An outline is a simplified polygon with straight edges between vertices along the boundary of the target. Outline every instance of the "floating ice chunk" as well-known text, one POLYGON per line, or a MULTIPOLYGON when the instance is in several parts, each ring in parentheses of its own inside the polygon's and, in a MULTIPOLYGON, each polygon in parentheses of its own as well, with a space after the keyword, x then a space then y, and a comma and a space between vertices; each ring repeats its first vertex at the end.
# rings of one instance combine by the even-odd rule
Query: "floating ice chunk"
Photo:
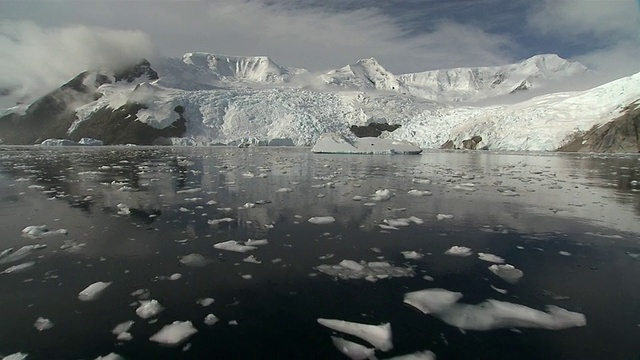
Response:
POLYGON ((374 201, 385 201, 390 199, 393 195, 393 193, 388 189, 380 189, 375 192, 370 198, 374 201))
POLYGON ((559 251, 559 254, 563 256, 571 256, 572 254, 570 252, 564 251, 559 251))
POLYGON ((508 282, 513 284, 518 282, 523 276, 523 272, 512 265, 508 264, 503 265, 491 265, 489 268, 490 271, 504 280, 508 282))
POLYGON ((436 218, 437 220, 452 219, 454 216, 451 214, 437 214, 436 218))
POLYGON ((233 240, 229 240, 229 241, 218 243, 213 245, 213 247, 217 249, 230 251, 243 253, 249 251, 257 249, 255 246, 251 246, 243 245, 239 244, 237 241, 233 240))
POLYGON ((334 222, 335 222, 335 218, 331 216, 322 216, 318 217, 312 217, 307 221, 313 224, 320 224, 318 225, 325 224, 330 224, 334 222))
POLYGON ((364 324, 333 319, 317 318, 318 323, 333 330, 341 332, 358 337, 366 341, 378 349, 384 351, 388 351, 393 348, 391 327, 390 323, 375 325, 364 324))
POLYGON ((478 258, 481 260, 494 263, 500 264, 504 263, 504 259, 498 256, 488 253, 478 253, 478 258))
POLYGON ((404 257, 405 259, 416 260, 423 258, 424 255, 415 251, 402 251, 401 253, 404 257))
POLYGON ((356 196, 353 196, 352 200, 356 201, 360 201, 364 199, 364 197, 358 195, 354 195, 356 196))
POLYGON ((241 277, 246 280, 249 280, 253 278, 253 276, 249 274, 243 274, 241 277))
POLYGON ((27 262, 12 266, 7 268, 3 271, 0 274, 4 274, 17 273, 31 269, 35 264, 35 262, 34 261, 31 261, 27 262))
POLYGON ((234 218, 225 217, 227 218, 213 219, 209 220, 206 222, 210 225, 218 225, 222 223, 230 223, 236 220, 232 219, 234 218))
POLYGON ((120 215, 129 215, 131 214, 130 209, 127 205, 123 203, 119 203, 118 205, 117 203, 118 212, 116 212, 120 215))
POLYGON ((393 227, 404 226, 409 226, 411 221, 408 219, 403 218, 399 218, 397 219, 385 219, 384 222, 393 227))
MULTIPOLYGON (((134 321, 130 320, 129 320, 116 325, 112 331, 113 334, 118 336, 124 333, 128 333, 131 327, 134 323, 134 321)), ((123 339, 118 339, 121 340, 123 339)))
POLYGON ((413 178, 412 181, 413 183, 420 184, 430 184, 431 182, 431 180, 430 179, 422 178, 413 178))
POLYGON ((211 326, 218 322, 220 320, 216 316, 212 314, 208 314, 207 316, 206 314, 204 321, 205 325, 211 326))
POLYGON ((209 298, 209 297, 207 298, 200 299, 196 302, 200 305, 204 307, 210 306, 210 305, 214 303, 215 300, 213 298, 209 298))
POLYGON ((616 234, 606 234, 589 232, 585 232, 585 235, 595 236, 600 237, 614 239, 622 239, 623 237, 623 236, 616 234))
POLYGON ((286 187, 284 188, 280 188, 276 190, 276 193, 286 193, 294 191, 290 188, 286 188, 286 187))
POLYGON ((202 267, 210 263, 212 261, 197 253, 192 253, 187 255, 186 255, 179 258, 179 262, 187 266, 198 267, 202 267))
POLYGON ((88 286, 78 294, 78 299, 81 301, 92 301, 97 299, 102 293, 112 282, 97 282, 88 286))
POLYGON ((135 311, 138 316, 143 319, 147 319, 152 317, 164 310, 160 303, 156 300, 150 300, 146 301, 140 301, 140 305, 135 311))
POLYGON ((150 340, 161 344, 173 346, 178 345, 184 341, 189 337, 197 332, 197 329, 195 329, 190 321, 186 321, 182 322, 178 321, 174 321, 171 325, 165 325, 162 329, 155 334, 150 337, 150 340))
POLYGON ((337 337, 332 336, 331 338, 334 345, 339 351, 351 359, 355 360, 359 360, 372 359, 375 353, 375 349, 366 347, 360 344, 353 342, 337 337))
POLYGON ((183 275, 179 273, 175 273, 171 275, 170 275, 168 279, 172 281, 179 280, 182 276, 183 275))
POLYGON ((472 192, 477 190, 477 189, 473 183, 465 183, 461 184, 457 184, 453 186, 454 191, 455 190, 468 192, 472 192))
POLYGON ((424 223, 425 222, 421 219, 417 217, 413 216, 412 216, 407 219, 412 222, 413 222, 418 225, 420 225, 424 223))
POLYGON ((386 230, 400 230, 396 227, 384 224, 379 224, 378 226, 383 229, 386 230))
POLYGON ((436 354, 431 351, 426 350, 428 351, 416 352, 411 354, 403 355, 398 356, 387 359, 388 360, 436 360, 436 354))
POLYGON ((18 352, 3 357, 2 360, 23 360, 27 358, 29 354, 18 352))
POLYGON ((64 229, 53 230, 49 230, 46 225, 32 225, 25 227, 22 231, 22 236, 34 239, 43 237, 48 236, 60 235, 60 234, 64 235, 68 234, 68 230, 64 229))
POLYGON ((42 317, 38 317, 34 324, 34 327, 39 331, 47 330, 53 327, 54 323, 48 319, 42 317))
POLYGON ((244 245, 249 246, 259 246, 266 245, 268 244, 268 240, 266 239, 252 240, 254 239, 249 239, 245 241, 244 245))
POLYGON ((197 193, 203 190, 201 189, 203 188, 191 188, 189 189, 182 189, 177 191, 176 194, 190 194, 197 193))
POLYGON ((540 328, 552 330, 556 330, 586 325, 586 317, 582 314, 551 305, 547 306, 547 313, 521 305, 490 299, 478 305, 456 304, 446 311, 437 316, 447 324, 466 330, 487 330, 516 327, 523 328, 540 328))
POLYGON ((17 250, 13 251, 13 248, 6 249, 0 253, 0 264, 4 264, 14 262, 22 259, 30 255, 34 249, 43 248, 36 245, 27 245, 23 246, 17 250))
POLYGON ((408 191, 408 194, 414 196, 418 197, 421 196, 428 196, 432 195, 431 191, 425 190, 423 191, 415 189, 413 189, 408 191))
POLYGON ((462 246, 453 246, 446 251, 445 251, 444 255, 459 256, 464 257, 472 255, 473 253, 470 248, 462 246))
POLYGON ((505 289, 498 288, 492 285, 490 285, 491 289, 495 290, 495 291, 500 293, 502 294, 506 294, 509 292, 505 289))
POLYGON ((94 360, 124 360, 125 358, 117 354, 112 352, 107 355, 103 356, 99 356, 94 360))
POLYGON ((243 259, 243 262, 258 264, 261 264, 262 262, 258 260, 257 259, 254 255, 249 255, 249 256, 243 259))
POLYGON ((330 276, 335 276, 341 279, 366 279, 371 281, 375 281, 379 279, 384 279, 392 277, 409 277, 414 275, 413 269, 409 267, 405 268, 401 267, 395 267, 387 262, 364 262, 359 263, 352 260, 343 260, 337 265, 321 265, 315 268, 319 271, 330 276))
POLYGON ((436 314, 442 312, 450 307, 463 297, 462 293, 450 291, 445 289, 437 288, 429 289, 406 293, 404 296, 404 303, 411 305, 425 314, 436 314))

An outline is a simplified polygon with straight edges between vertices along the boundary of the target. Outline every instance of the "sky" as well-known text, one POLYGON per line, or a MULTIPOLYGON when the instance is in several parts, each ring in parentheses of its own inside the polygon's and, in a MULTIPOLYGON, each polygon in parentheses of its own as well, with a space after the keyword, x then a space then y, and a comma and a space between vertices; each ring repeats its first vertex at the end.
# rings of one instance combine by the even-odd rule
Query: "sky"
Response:
POLYGON ((165 56, 180 57, 183 53, 200 51, 228 55, 267 55, 280 65, 318 71, 339 68, 363 58, 375 57, 386 69, 396 74, 456 67, 499 65, 516 62, 537 54, 554 53, 573 61, 578 61, 595 70, 607 81, 640 71, 640 0, 75 0, 0 0, 0 93, 10 91, 28 96, 54 88, 86 69, 122 65, 139 58, 157 59, 165 56))

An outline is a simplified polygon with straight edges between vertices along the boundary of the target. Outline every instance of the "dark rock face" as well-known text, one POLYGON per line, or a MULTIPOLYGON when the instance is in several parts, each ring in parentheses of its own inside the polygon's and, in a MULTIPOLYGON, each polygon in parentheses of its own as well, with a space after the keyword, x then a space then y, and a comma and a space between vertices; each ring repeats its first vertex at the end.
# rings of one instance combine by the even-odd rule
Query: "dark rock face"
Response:
POLYGON ((595 127, 584 134, 578 136, 570 142, 558 149, 558 151, 573 152, 625 153, 636 153, 640 152, 640 99, 624 109, 624 113, 619 117, 599 127, 595 127))
POLYGON ((145 58, 138 63, 129 68, 116 72, 114 76, 115 76, 116 81, 124 81, 131 82, 140 77, 146 75, 149 80, 156 80, 159 78, 157 72, 151 68, 151 65, 145 58))
MULTIPOLYGON (((30 145, 39 143, 48 138, 66 139, 77 141, 84 137, 102 140, 105 145, 133 143, 131 144, 150 145, 159 137, 178 137, 183 135, 186 130, 186 120, 182 115, 184 109, 179 105, 173 110, 180 116, 172 125, 164 129, 156 129, 137 120, 136 112, 146 106, 135 103, 128 103, 118 109, 102 108, 92 114, 90 118, 84 121, 71 133, 67 133, 72 124, 76 119, 75 109, 82 105, 95 101, 102 95, 95 90, 101 85, 111 82, 113 78, 104 74, 92 72, 83 72, 62 86, 37 100, 28 107, 24 115, 10 114, 0 118, 0 143, 9 144, 30 145)), ((158 79, 157 74, 146 60, 114 75, 115 80, 131 81, 141 76, 146 76, 150 79, 158 79)))
MULTIPOLYGON (((454 140, 449 140, 442 145, 441 145, 440 149, 460 149, 477 150, 478 148, 478 144, 484 139, 480 136, 473 136, 471 139, 467 139, 462 141, 462 148, 457 147, 453 141, 454 140)), ((485 146, 486 147, 482 147, 483 150, 487 150, 489 148, 485 146)))
POLYGON ((352 125, 350 128, 351 132, 358 137, 379 137, 383 131, 393 132, 402 125, 393 124, 393 125, 385 123, 371 123, 366 126, 360 126, 352 125))
POLYGON ((514 93, 520 91, 527 90, 531 87, 530 83, 526 80, 524 80, 524 81, 511 91, 511 93, 514 93))

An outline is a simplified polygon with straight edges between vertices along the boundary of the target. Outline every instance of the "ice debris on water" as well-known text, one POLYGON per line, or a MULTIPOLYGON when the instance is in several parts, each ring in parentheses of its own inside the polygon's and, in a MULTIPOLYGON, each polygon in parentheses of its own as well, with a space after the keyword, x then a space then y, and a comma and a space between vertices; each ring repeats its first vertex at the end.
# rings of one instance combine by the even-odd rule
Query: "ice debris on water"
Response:
POLYGON ((4 271, 0 272, 0 274, 6 274, 17 273, 31 269, 35 264, 35 262, 34 261, 30 261, 28 262, 27 262, 12 266, 5 269, 4 271))
POLYGON ((78 294, 78 299, 81 301, 91 301, 96 300, 109 285, 111 285, 111 282, 97 282, 88 286, 78 294))
POLYGON ((477 330, 481 331, 505 328, 538 328, 556 330, 574 327, 586 326, 586 317, 582 314, 551 305, 547 306, 546 313, 523 305, 489 299, 477 305, 463 304, 457 302, 462 298, 462 294, 444 289, 427 289, 404 294, 404 302, 426 314, 430 314, 450 325, 465 330, 477 330))
POLYGON ((353 360, 361 360, 372 359, 374 358, 375 350, 374 348, 368 348, 360 344, 343 339, 339 337, 332 336, 331 338, 334 345, 339 351, 348 357, 353 360))
POLYGON ((408 191, 408 194, 414 196, 418 197, 421 196, 428 196, 432 195, 431 191, 425 190, 421 190, 413 189, 408 191))
POLYGON ((412 260, 418 260, 422 258, 423 258, 424 255, 415 251, 402 251, 401 253, 405 259, 412 260))
POLYGON ((462 246, 453 246, 444 252, 445 255, 457 256, 464 257, 472 255, 473 253, 470 248, 462 246))
POLYGON ((209 298, 199 299, 195 302, 201 306, 205 306, 204 307, 211 305, 215 301, 213 298, 207 297, 209 298))
POLYGON ((118 354, 112 352, 106 355, 102 356, 98 356, 95 360, 122 360, 126 359, 118 354))
POLYGON ((257 259, 254 255, 249 255, 249 256, 245 258, 244 257, 242 261, 248 263, 261 264, 262 262, 257 259))
POLYGON ((164 310, 164 309, 158 301, 154 299, 150 300, 146 300, 140 301, 140 305, 135 311, 138 316, 143 319, 147 319, 152 317, 164 310))
POLYGON ((134 323, 134 321, 130 320, 129 320, 116 325, 112 331, 113 334, 116 335, 118 340, 123 341, 128 341, 132 339, 133 338, 129 331, 131 327, 134 323))
POLYGON ((344 260, 336 265, 329 265, 327 264, 316 267, 317 270, 325 274, 343 279, 365 279, 374 282, 380 279, 384 279, 392 277, 410 277, 415 275, 414 270, 409 267, 395 267, 387 262, 366 262, 362 261, 359 263, 352 260, 344 260))
POLYGON ((257 240, 249 239, 244 242, 244 245, 249 246, 260 246, 269 244, 267 239, 259 239, 257 240))
POLYGON ((206 222, 210 225, 216 226, 221 224, 224 223, 230 223, 235 221, 235 219, 227 217, 224 218, 207 220, 209 221, 206 222))
POLYGON ((212 261, 206 258, 202 255, 197 253, 192 253, 187 255, 186 255, 179 258, 179 262, 184 265, 188 266, 197 267, 202 267, 206 265, 212 261))
POLYGON ((166 325, 159 331, 153 335, 149 339, 152 341, 162 344, 172 346, 179 345, 189 337, 197 332, 198 330, 194 328, 190 321, 179 322, 181 321, 174 321, 172 324, 166 325))
POLYGON ((494 264, 489 267, 489 270, 504 280, 510 283, 514 284, 518 282, 523 276, 523 272, 512 265, 508 264, 500 265, 494 264))
POLYGON ((379 325, 372 325, 333 319, 318 318, 316 322, 332 330, 355 336, 364 340, 374 346, 374 347, 383 351, 388 351, 393 348, 392 339, 392 332, 390 323, 386 323, 379 325))
POLYGON ((54 323, 48 319, 42 317, 38 317, 34 324, 34 327, 39 331, 47 330, 53 327, 54 323))
POLYGON ((437 214, 436 219, 440 221, 441 220, 448 219, 452 219, 454 216, 451 214, 437 214))
POLYGON ((218 322, 220 320, 216 316, 212 314, 209 314, 205 316, 204 323, 206 325, 211 326, 218 322))
POLYGON ((18 352, 2 357, 2 360, 22 360, 27 359, 28 355, 29 354, 18 352))
POLYGON ((478 253, 478 258, 481 260, 494 263, 501 264, 505 262, 506 261, 502 258, 498 256, 488 253, 478 253))
POLYGON ((436 354, 431 351, 426 351, 416 352, 414 353, 403 355, 398 356, 386 359, 387 360, 436 360, 436 354))
POLYGON ((64 235, 68 234, 68 230, 64 229, 53 230, 49 230, 46 225, 33 225, 25 227, 22 231, 22 236, 25 237, 34 239, 43 237, 47 236, 60 235, 60 234, 64 235))
POLYGON ((234 240, 230 240, 228 241, 214 244, 213 247, 217 249, 230 251, 243 253, 249 251, 257 249, 255 246, 249 246, 240 244, 236 241, 234 240))
POLYGON ((18 261, 28 256, 35 250, 44 248, 47 245, 26 245, 14 251, 12 247, 4 250, 0 253, 0 264, 4 264, 13 262, 18 261))
POLYGON ((122 203, 118 203, 117 206, 118 210, 117 214, 122 215, 130 215, 131 213, 130 209, 126 204, 122 203))
POLYGON ((377 190, 374 194, 370 196, 370 199, 374 201, 386 201, 390 199, 393 195, 393 193, 388 189, 379 189, 381 190, 377 190))
POLYGON ((313 224, 320 224, 318 225, 326 224, 330 224, 334 222, 335 222, 335 218, 331 216, 320 216, 316 217, 312 217, 307 221, 313 224))

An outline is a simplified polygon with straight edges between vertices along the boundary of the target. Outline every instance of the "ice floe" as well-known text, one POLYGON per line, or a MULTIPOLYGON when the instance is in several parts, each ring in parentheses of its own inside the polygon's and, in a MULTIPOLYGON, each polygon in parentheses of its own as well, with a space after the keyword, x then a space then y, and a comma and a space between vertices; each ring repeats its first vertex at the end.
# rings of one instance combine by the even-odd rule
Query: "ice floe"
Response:
POLYGON ((153 299, 154 300, 146 300, 140 301, 140 305, 135 311, 138 316, 143 319, 147 319, 153 317, 165 309, 161 305, 157 300, 153 299))
POLYGON ((249 246, 260 246, 269 244, 267 239, 259 239, 257 240, 249 239, 244 242, 244 245, 249 246))
POLYGON ((209 314, 205 316, 204 323, 206 325, 211 326, 218 322, 219 320, 219 318, 212 314, 209 314))
POLYGON ((494 263, 501 264, 505 262, 506 261, 502 258, 498 256, 488 253, 478 253, 478 257, 480 260, 494 263))
POLYGON ((181 321, 174 321, 172 324, 166 325, 159 331, 150 337, 149 340, 162 344, 172 346, 178 345, 194 334, 199 330, 193 327, 192 323, 189 321, 179 322, 181 321))
POLYGON ((444 252, 445 255, 457 256, 464 257, 472 255, 473 253, 470 248, 462 246, 453 246, 444 252))
POLYGON ((523 276, 523 272, 512 265, 508 264, 500 265, 494 264, 489 267, 489 270, 504 280, 510 283, 514 284, 518 282, 523 276))
POLYGON ((207 297, 209 298, 204 298, 197 300, 197 303, 202 306, 205 307, 209 306, 214 303, 215 300, 212 298, 207 297))
POLYGON ((391 327, 390 323, 386 323, 379 325, 372 325, 333 319, 318 318, 317 322, 322 325, 333 330, 361 338, 382 351, 388 351, 393 348, 391 327))
POLYGON ((437 214, 436 219, 440 221, 441 220, 448 219, 452 219, 454 216, 451 214, 437 214))
POLYGON ((106 355, 102 356, 98 356, 95 360, 122 360, 126 359, 118 354, 112 352, 106 355))
POLYGON ((405 259, 412 260, 416 260, 420 259, 424 257, 424 255, 415 251, 402 251, 401 253, 405 259))
POLYGON ((370 196, 370 199, 374 201, 386 201, 390 199, 393 195, 393 193, 388 189, 378 189, 380 190, 376 190, 374 194, 370 196))
POLYGON ((348 357, 353 360, 357 360, 374 359, 375 349, 373 348, 368 348, 360 344, 343 339, 339 337, 332 336, 331 338, 334 345, 339 351, 348 357))
POLYGON ((0 274, 6 274, 17 273, 29 270, 30 269, 35 265, 35 261, 31 261, 23 263, 17 265, 11 266, 5 269, 4 271, 0 272, 0 274))
POLYGON ((64 234, 68 234, 68 231, 65 229, 51 230, 50 231, 46 225, 33 225, 25 227, 22 231, 22 236, 34 239, 43 237, 48 236, 59 235, 64 234))
POLYGON ((206 258, 202 255, 197 253, 193 253, 186 255, 179 258, 179 262, 184 265, 188 266, 197 267, 201 267, 205 266, 211 262, 211 260, 206 258))
POLYGON ((228 241, 214 244, 213 247, 217 249, 243 253, 249 251, 257 249, 255 246, 249 246, 240 244, 236 241, 234 240, 230 240, 228 241))
POLYGON ((54 323, 48 319, 42 317, 38 317, 34 324, 34 326, 38 331, 42 331, 47 330, 53 327, 54 323))
POLYGON ((131 321, 126 321, 116 325, 112 331, 113 334, 116 335, 118 340, 123 341, 129 341, 133 338, 129 331, 131 327, 134 323, 134 321, 130 320, 131 321))
POLYGON ((242 259, 242 261, 248 263, 261 264, 262 262, 257 259, 254 255, 250 255, 247 257, 242 259))
POLYGON ((538 328, 556 330, 574 327, 586 326, 586 318, 583 314, 571 311, 552 305, 548 305, 545 312, 517 304, 489 299, 477 305, 461 304, 457 302, 462 297, 462 293, 449 291, 445 289, 426 289, 405 294, 404 302, 412 306, 426 314, 430 314, 450 325, 466 330, 477 330, 481 331, 505 328, 538 328))
POLYGON ((2 357, 2 360, 23 360, 27 359, 28 355, 29 354, 25 353, 18 352, 16 353, 15 353, 2 357))
POLYGON ((341 279, 365 279, 369 281, 375 281, 392 277, 407 277, 414 276, 414 270, 409 267, 395 267, 387 262, 366 262, 362 261, 359 263, 352 260, 344 260, 336 265, 321 265, 315 268, 321 272, 328 275, 337 277, 341 279))
POLYGON ((91 301, 95 300, 100 297, 100 296, 107 287, 111 285, 111 282, 95 282, 79 292, 78 297, 79 301, 91 301))
POLYGON ((13 262, 18 261, 30 255, 34 250, 39 249, 46 247, 46 245, 25 245, 14 251, 12 247, 4 250, 0 253, 0 264, 5 264, 13 262))
POLYGON ((309 223, 322 225, 323 224, 330 224, 334 222, 335 222, 335 218, 332 216, 320 216, 316 217, 312 217, 308 219, 308 221, 309 223))
POLYGON ((414 196, 418 197, 423 196, 428 196, 432 195, 431 191, 423 190, 424 191, 413 189, 408 191, 408 194, 414 196))
POLYGON ((426 351, 416 352, 414 353, 403 355, 398 356, 386 359, 387 360, 436 360, 436 354, 431 351, 426 351))
POLYGON ((311 151, 315 153, 338 153, 361 154, 419 154, 423 150, 408 141, 388 139, 373 137, 358 138, 350 139, 338 133, 325 133, 319 137, 311 151))
POLYGON ((235 219, 227 217, 224 218, 207 220, 209 221, 206 222, 210 225, 216 226, 225 223, 231 223, 235 221, 235 219))

